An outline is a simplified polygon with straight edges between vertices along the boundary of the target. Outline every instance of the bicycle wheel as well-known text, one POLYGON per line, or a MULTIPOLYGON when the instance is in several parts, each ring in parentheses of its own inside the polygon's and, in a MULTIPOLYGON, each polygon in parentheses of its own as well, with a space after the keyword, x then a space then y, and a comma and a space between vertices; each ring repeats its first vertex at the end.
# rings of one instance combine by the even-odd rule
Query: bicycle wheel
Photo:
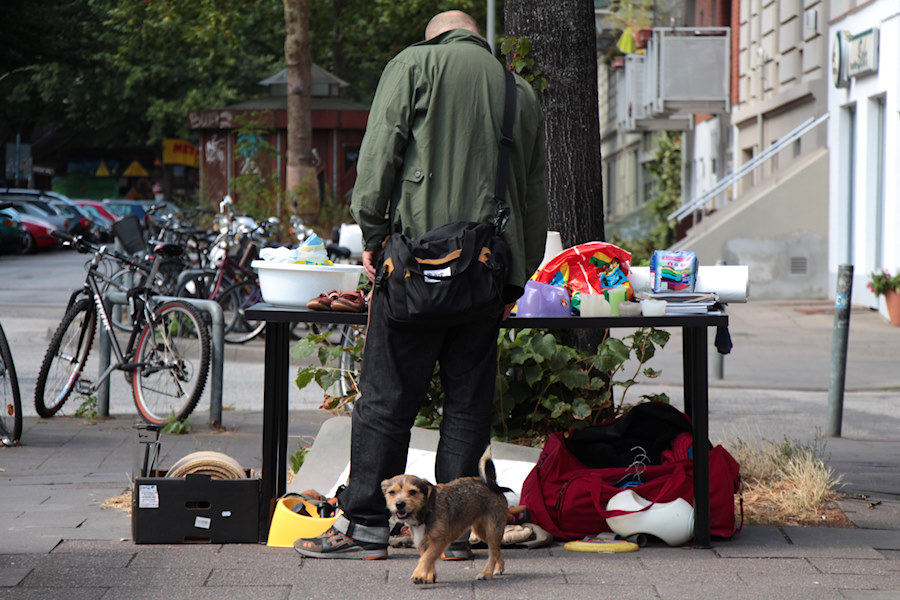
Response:
POLYGON ((137 365, 133 379, 133 389, 136 406, 142 418, 149 423, 162 424, 187 418, 196 406, 204 389, 209 369, 210 357, 210 336, 202 316, 192 305, 179 301, 169 301, 155 308, 152 321, 140 332, 135 349, 135 361, 137 365))
POLYGON ((52 338, 38 374, 35 390, 35 409, 41 417, 48 418, 57 413, 71 394, 80 378, 92 346, 97 323, 97 313, 91 298, 81 298, 67 312, 52 338))
POLYGON ((216 281, 216 274, 213 272, 205 272, 193 275, 187 278, 176 290, 174 295, 180 297, 198 299, 204 300, 209 299, 212 293, 212 289, 216 281))
POLYGON ((257 337, 265 327, 265 322, 261 320, 248 320, 245 314, 246 309, 263 300, 257 280, 249 280, 236 283, 225 289, 216 299, 223 308, 225 324, 225 341, 231 343, 244 343, 257 337))
POLYGON ((14 364, 10 348, 2 326, 0 326, 0 441, 3 445, 12 446, 16 445, 21 436, 22 428, 22 411, 20 393, 14 364))

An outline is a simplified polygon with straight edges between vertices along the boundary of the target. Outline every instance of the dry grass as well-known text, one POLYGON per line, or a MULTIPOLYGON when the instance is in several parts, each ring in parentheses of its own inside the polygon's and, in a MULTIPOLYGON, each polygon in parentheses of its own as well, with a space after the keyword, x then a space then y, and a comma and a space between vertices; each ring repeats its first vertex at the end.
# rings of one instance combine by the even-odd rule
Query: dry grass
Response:
POLYGON ((106 499, 99 504, 102 509, 111 509, 120 510, 129 515, 131 514, 132 502, 132 493, 131 489, 127 489, 117 496, 111 497, 106 499))
POLYGON ((841 478, 825 463, 824 443, 818 434, 811 442, 802 443, 785 438, 780 444, 765 439, 751 443, 738 438, 733 442, 724 443, 740 465, 741 470, 744 517, 747 524, 849 527, 854 527, 837 506, 838 490, 841 486, 841 478))

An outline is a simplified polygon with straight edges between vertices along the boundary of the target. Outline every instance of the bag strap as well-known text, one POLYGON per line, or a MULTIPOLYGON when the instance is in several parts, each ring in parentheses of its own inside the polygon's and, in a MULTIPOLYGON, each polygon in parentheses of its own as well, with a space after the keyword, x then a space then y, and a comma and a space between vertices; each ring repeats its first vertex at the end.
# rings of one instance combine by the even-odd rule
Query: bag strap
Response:
MULTIPOLYGON (((591 495, 595 508, 600 516, 607 518, 639 513, 648 510, 659 502, 664 498, 669 496, 689 480, 684 464, 680 463, 669 463, 672 467, 672 472, 661 478, 664 479, 664 485, 651 497, 641 496, 650 503, 649 504, 635 511, 620 510, 607 510, 605 504, 603 503, 598 489, 591 488, 591 495)), ((641 488, 638 486, 633 488, 623 488, 619 491, 626 491, 626 489, 631 489, 639 493, 641 488)))
MULTIPOLYGON (((513 127, 515 118, 516 100, 516 88, 515 77, 511 71, 504 68, 506 84, 505 89, 504 115, 501 127, 498 160, 495 182, 494 198, 497 206, 493 222, 496 235, 500 235, 508 224, 510 209, 505 205, 506 195, 506 187, 509 171, 509 156, 513 143, 513 127)), ((396 207, 393 197, 390 202, 389 228, 390 232, 395 221, 396 207)))

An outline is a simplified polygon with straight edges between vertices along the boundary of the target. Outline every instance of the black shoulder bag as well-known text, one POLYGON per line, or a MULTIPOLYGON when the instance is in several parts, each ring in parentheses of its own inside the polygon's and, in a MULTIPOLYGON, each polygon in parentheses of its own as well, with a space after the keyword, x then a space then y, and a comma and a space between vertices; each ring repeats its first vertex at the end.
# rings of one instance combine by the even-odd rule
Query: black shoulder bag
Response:
MULTIPOLYGON (((511 249, 501 237, 509 218, 509 208, 505 205, 506 191, 516 98, 515 82, 513 74, 506 70, 506 94, 494 196, 497 204, 497 210, 492 223, 470 222, 453 222, 429 231, 413 241, 400 233, 394 233, 387 239, 383 250, 382 263, 374 283, 375 292, 383 295, 382 305, 390 324, 425 326, 430 324, 446 326, 480 318, 500 317, 504 305, 503 293, 511 260, 511 249)), ((391 218, 393 223, 395 206, 391 204, 391 218)))

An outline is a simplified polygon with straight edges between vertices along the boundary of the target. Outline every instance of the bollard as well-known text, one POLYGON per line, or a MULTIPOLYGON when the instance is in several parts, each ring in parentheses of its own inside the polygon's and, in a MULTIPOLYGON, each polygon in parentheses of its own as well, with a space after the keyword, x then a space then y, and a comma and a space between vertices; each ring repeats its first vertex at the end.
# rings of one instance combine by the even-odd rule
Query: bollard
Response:
POLYGON ((850 303, 852 288, 853 266, 845 264, 839 266, 835 304, 828 402, 829 418, 825 435, 829 437, 840 437, 841 433, 843 402, 845 383, 850 312, 850 303))
MULTIPOLYGON (((97 412, 100 417, 110 417, 110 406, 109 402, 110 392, 109 378, 107 377, 101 380, 98 386, 97 393, 97 412)), ((108 336, 103 334, 101 330, 99 337, 99 350, 100 354, 99 365, 99 374, 105 373, 111 362, 111 344, 108 336)), ((108 299, 104 298, 104 306, 108 313, 110 309, 111 303, 108 299)))

